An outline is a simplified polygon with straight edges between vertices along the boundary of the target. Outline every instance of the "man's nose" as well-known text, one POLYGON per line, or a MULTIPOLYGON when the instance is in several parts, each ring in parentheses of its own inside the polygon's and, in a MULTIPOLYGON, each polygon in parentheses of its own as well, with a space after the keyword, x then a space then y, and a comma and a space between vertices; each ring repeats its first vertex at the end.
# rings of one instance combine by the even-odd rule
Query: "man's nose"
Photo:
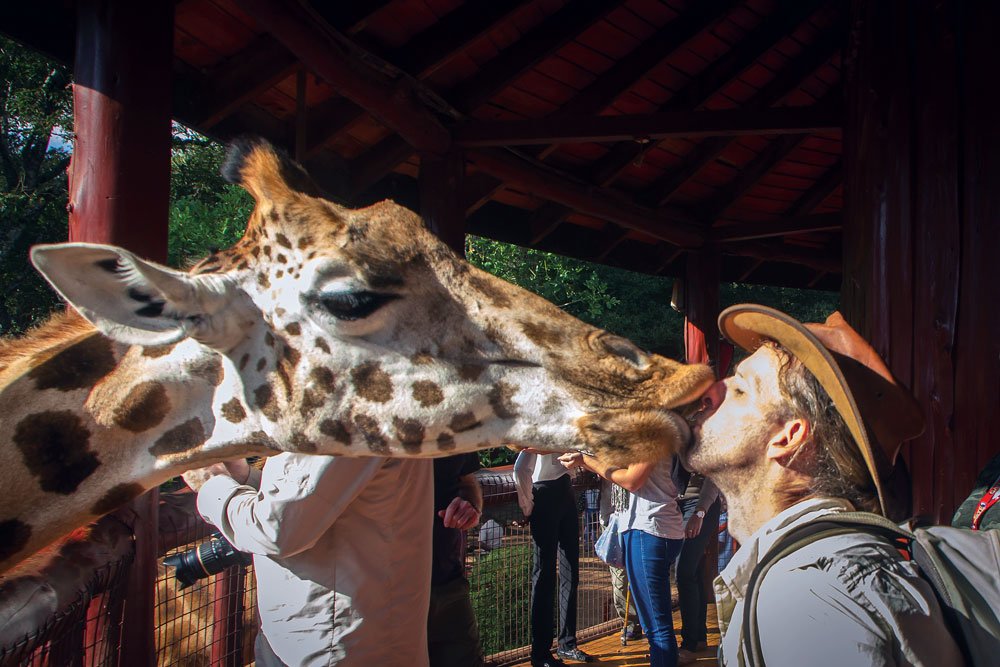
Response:
POLYGON ((725 397, 726 393, 726 387, 724 381, 720 380, 713 384, 701 398, 701 406, 703 410, 712 411, 718 409, 725 397))

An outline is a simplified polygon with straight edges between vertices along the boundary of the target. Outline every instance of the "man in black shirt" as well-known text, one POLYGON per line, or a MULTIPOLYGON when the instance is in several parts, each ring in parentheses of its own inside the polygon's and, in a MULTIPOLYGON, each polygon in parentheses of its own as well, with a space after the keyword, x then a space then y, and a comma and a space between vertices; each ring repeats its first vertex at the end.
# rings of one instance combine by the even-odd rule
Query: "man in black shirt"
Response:
POLYGON ((431 667, 478 667, 484 663, 480 643, 478 627, 469 596, 469 583, 465 576, 465 547, 466 531, 479 523, 483 503, 482 492, 475 474, 481 467, 475 452, 434 460, 434 498, 435 516, 433 531, 432 582, 428 629, 428 649, 431 667))

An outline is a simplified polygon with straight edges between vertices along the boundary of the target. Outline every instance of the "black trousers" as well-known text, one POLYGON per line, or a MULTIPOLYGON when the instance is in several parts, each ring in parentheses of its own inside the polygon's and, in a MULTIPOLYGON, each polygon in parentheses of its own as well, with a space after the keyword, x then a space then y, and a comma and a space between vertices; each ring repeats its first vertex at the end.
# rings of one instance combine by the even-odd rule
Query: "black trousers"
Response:
MULTIPOLYGON (((710 539, 717 539, 721 502, 718 498, 708 509, 702 523, 702 529, 695 538, 685 539, 678 559, 676 573, 678 597, 682 626, 681 630, 682 646, 689 650, 698 643, 707 643, 707 607, 710 601, 705 593, 704 581, 705 567, 704 553, 710 539)), ((682 508, 685 521, 694 513, 698 502, 697 497, 683 501, 682 508)))
POLYGON ((579 531, 578 514, 569 474, 557 479, 533 484, 534 507, 529 520, 530 530, 534 545, 534 556, 531 600, 532 658, 544 658, 549 656, 554 632, 554 605, 557 564, 559 576, 559 618, 558 647, 564 649, 573 649, 576 645, 577 590, 579 579, 579 531))

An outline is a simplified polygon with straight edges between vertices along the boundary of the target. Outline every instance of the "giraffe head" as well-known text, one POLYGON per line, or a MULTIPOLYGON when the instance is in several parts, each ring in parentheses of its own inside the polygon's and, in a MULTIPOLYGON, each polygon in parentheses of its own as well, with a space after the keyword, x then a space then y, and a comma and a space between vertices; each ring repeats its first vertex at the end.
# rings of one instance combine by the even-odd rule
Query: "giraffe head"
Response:
POLYGON ((121 343, 168 350, 191 345, 219 361, 210 421, 198 426, 205 439, 189 446, 202 452, 236 452, 247 446, 312 453, 425 457, 510 444, 557 450, 588 450, 615 462, 647 460, 667 454, 686 429, 671 409, 694 399, 714 380, 707 366, 685 365, 642 351, 628 341, 580 322, 545 300, 470 266, 430 233, 416 214, 389 201, 353 211, 321 198, 305 172, 262 141, 242 141, 232 148, 223 174, 244 187, 257 202, 244 237, 231 248, 211 255, 184 273, 151 263, 117 247, 77 243, 35 247, 31 260, 62 296, 107 336, 121 343))

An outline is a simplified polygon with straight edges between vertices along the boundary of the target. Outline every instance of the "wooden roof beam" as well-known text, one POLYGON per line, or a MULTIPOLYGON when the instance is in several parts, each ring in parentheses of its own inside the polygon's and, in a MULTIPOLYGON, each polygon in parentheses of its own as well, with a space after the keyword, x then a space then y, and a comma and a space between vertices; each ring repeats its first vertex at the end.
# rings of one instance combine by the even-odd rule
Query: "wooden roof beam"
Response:
POLYGON ((778 243, 768 243, 753 241, 738 243, 732 243, 721 246, 723 254, 756 258, 767 262, 784 262, 808 267, 815 270, 840 275, 842 271, 842 264, 839 252, 833 250, 826 252, 802 248, 796 248, 778 243))
POLYGON ((843 183, 843 166, 842 161, 838 160, 818 181, 797 200, 787 213, 792 216, 799 216, 809 214, 816 208, 843 183))
POLYGON ((381 71, 359 59, 352 59, 347 52, 346 40, 324 30, 314 16, 301 4, 288 0, 236 0, 238 5, 298 57, 304 65, 336 87, 343 95, 369 111, 418 150, 441 155, 449 149, 450 133, 443 127, 434 114, 417 99, 412 90, 413 83, 405 79, 391 79, 381 71))
MULTIPOLYGON (((774 13, 717 61, 713 63, 679 90, 658 111, 663 112, 696 110, 730 81, 741 73, 814 12, 823 0, 785 0, 778 5, 774 13)), ((635 142, 623 142, 616 145, 592 170, 592 181, 602 186, 610 185, 631 163, 640 148, 635 142)))
POLYGON ((263 35, 243 50, 212 71, 204 83, 207 99, 200 112, 200 117, 196 124, 200 128, 210 128, 234 111, 291 75, 297 68, 297 59, 292 53, 270 35, 263 35))
POLYGON ((571 208, 552 202, 548 202, 536 210, 529 221, 530 241, 532 245, 537 245, 556 229, 567 216, 573 212, 571 208))
POLYGON ((354 200, 370 187, 379 181, 397 165, 408 158, 413 152, 413 147, 398 135, 392 135, 384 139, 363 155, 353 159, 350 166, 350 200, 354 200))
POLYGON ((313 3, 316 12, 334 28, 346 34, 354 35, 364 30, 367 26, 368 20, 394 0, 367 0, 363 2, 323 2, 313 3))
POLYGON ((604 263, 613 251, 628 237, 630 230, 618 226, 610 222, 606 229, 601 232, 601 248, 591 261, 597 263, 604 263))
MULTIPOLYGON (((590 116, 601 112, 672 53, 718 21, 736 4, 738 0, 706 0, 696 4, 685 13, 671 21, 605 72, 558 110, 557 114, 569 116, 590 116)), ((559 145, 551 145, 536 153, 536 159, 543 159, 557 149, 559 145)))
POLYGON ((515 156, 500 151, 469 151, 466 157, 480 169, 506 182, 515 184, 525 191, 576 210, 617 224, 622 227, 643 232, 662 240, 684 247, 699 247, 704 241, 704 232, 687 217, 661 210, 657 211, 640 206, 624 199, 615 192, 591 187, 570 180, 515 156))
POLYGON ((453 129, 454 141, 466 147, 511 146, 557 143, 577 143, 657 140, 672 137, 763 135, 817 132, 840 129, 842 125, 842 110, 827 105, 804 107, 788 107, 759 110, 740 109, 716 111, 670 112, 606 116, 566 117, 561 115, 544 118, 509 121, 489 121, 471 120, 456 124, 453 129))
MULTIPOLYGON (((819 40, 805 47, 802 53, 763 87, 756 92, 742 108, 751 110, 768 108, 777 103, 800 86, 821 67, 825 65, 842 46, 846 25, 845 21, 837 21, 819 40)), ((726 137, 704 139, 685 156, 681 164, 647 187, 640 195, 640 199, 652 205, 664 205, 682 185, 725 151, 732 141, 726 137)))
POLYGON ((734 225, 713 229, 708 237, 713 241, 723 243, 727 242, 744 241, 826 231, 836 231, 842 228, 842 216, 840 212, 824 214, 799 216, 794 216, 768 222, 740 225, 734 225))

